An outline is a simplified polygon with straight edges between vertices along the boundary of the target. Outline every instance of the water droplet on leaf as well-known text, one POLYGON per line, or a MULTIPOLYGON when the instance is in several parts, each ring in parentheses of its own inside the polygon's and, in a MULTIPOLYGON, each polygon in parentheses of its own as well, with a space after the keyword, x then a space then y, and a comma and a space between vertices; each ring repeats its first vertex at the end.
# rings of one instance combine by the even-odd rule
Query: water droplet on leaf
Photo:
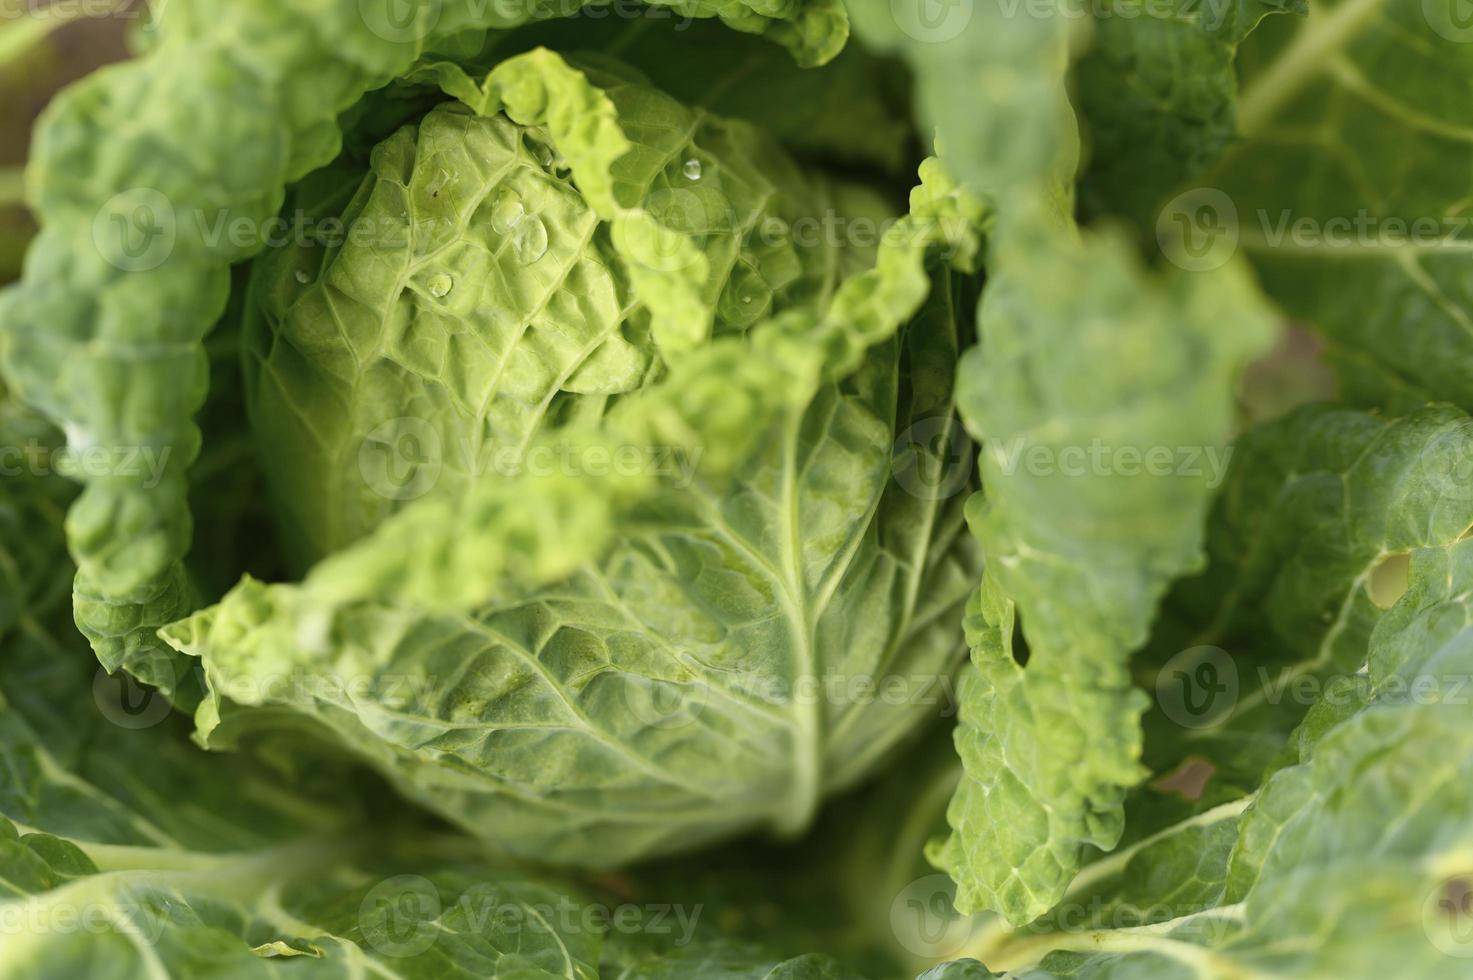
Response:
POLYGON ((548 234, 544 223, 535 216, 528 216, 517 225, 512 242, 513 247, 523 264, 532 264, 541 258, 548 250, 548 234))
POLYGON ((492 207, 491 222, 494 229, 502 235, 510 234, 521 222, 526 215, 525 205, 520 197, 515 191, 503 190, 498 196, 492 207))
POLYGON ((756 321, 767 308, 770 290, 761 274, 749 266, 739 265, 733 272, 718 302, 718 316, 730 326, 745 327, 756 321))
POLYGON ((685 161, 682 170, 685 177, 692 181, 697 181, 701 179, 702 173, 702 164, 698 159, 690 158, 685 161))
POLYGON ((295 273, 294 276, 297 282, 304 285, 310 283, 312 277, 307 271, 298 269, 295 273))
POLYGON ((434 298, 443 298, 451 291, 454 285, 453 277, 445 273, 438 273, 428 281, 428 291, 434 298))

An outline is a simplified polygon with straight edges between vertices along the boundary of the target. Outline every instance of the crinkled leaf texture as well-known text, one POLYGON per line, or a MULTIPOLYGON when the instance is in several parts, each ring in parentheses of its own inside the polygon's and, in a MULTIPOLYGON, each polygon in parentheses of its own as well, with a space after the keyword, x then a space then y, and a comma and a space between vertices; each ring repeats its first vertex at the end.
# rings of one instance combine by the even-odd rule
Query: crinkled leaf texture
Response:
MULTIPOLYGON (((90 976, 358 978, 548 980, 657 980, 861 980, 822 955, 789 956, 723 938, 676 892, 659 891, 660 906, 641 904, 641 930, 608 926, 612 910, 629 906, 625 897, 604 895, 491 862, 483 850, 373 801, 369 820, 367 790, 335 760, 319 760, 292 735, 262 756, 287 765, 278 769, 244 755, 208 755, 189 742, 183 717, 169 712, 160 695, 108 684, 71 622, 64 588, 28 598, 24 623, 0 622, 0 807, 0 977, 17 980, 90 976)), ((38 503, 73 490, 59 477, 21 474, 0 482, 0 515, 29 512, 28 553, 44 564, 66 568, 60 509, 38 503)), ((0 402, 5 420, 52 450, 60 439, 24 413, 0 402)))
MULTIPOLYGON (((133 475, 121 466, 97 467, 67 520, 70 547, 78 565, 75 600, 77 621, 109 670, 121 667, 187 702, 193 696, 181 686, 187 663, 157 638, 156 630, 199 604, 183 561, 192 534, 185 472, 199 451, 199 432, 191 417, 204 401, 207 369, 202 340, 225 306, 231 264, 252 256, 264 242, 218 233, 224 222, 263 228, 280 207, 285 186, 333 160, 341 144, 337 116, 367 92, 405 74, 425 52, 464 45, 470 37, 565 13, 562 5, 433 3, 415 8, 407 21, 397 0, 336 0, 320 3, 177 0, 157 22, 147 55, 93 74, 58 98, 35 136, 29 189, 43 228, 28 254, 25 279, 3 296, 3 369, 8 387, 60 426, 75 449, 118 456, 143 449, 168 457, 158 476, 133 475)), ((678 5, 684 15, 719 19, 739 31, 766 35, 789 48, 801 63, 818 65, 835 56, 847 35, 847 16, 837 0, 774 4, 698 0, 678 5)))
POLYGON ((1141 268, 1123 235, 1074 228, 1071 201, 1080 140, 1066 90, 1072 17, 1060 5, 1046 4, 1014 18, 1004 6, 981 5, 965 27, 933 39, 871 5, 855 11, 859 34, 906 53, 916 66, 922 111, 939 126, 949 162, 964 185, 995 207, 976 346, 961 362, 959 403, 970 432, 982 442, 982 489, 968 516, 988 558, 986 577, 967 614, 974 669, 963 673, 957 744, 966 772, 949 812, 952 834, 930 848, 931 859, 957 879, 960 910, 995 909, 1015 923, 1034 919, 1057 902, 1083 861, 1086 846, 1111 848, 1123 833, 1125 791, 1144 777, 1140 715, 1149 702, 1133 682, 1127 658, 1145 644, 1158 601, 1173 580, 1201 564, 1202 522, 1215 486, 1207 461, 1220 463, 1233 426, 1232 393, 1241 371, 1272 339, 1269 314, 1240 264, 1203 275, 1159 275, 1141 268))
POLYGON ((1421 548, 1451 544, 1473 523, 1473 486, 1464 467, 1473 450, 1473 421, 1451 405, 1433 405, 1401 418, 1389 418, 1332 405, 1311 405, 1250 432, 1237 445, 1232 468, 1208 525, 1208 568, 1179 584, 1168 601, 1147 661, 1177 677, 1193 675, 1207 659, 1229 657, 1235 669, 1237 692, 1230 709, 1203 717, 1188 729, 1159 709, 1150 718, 1152 767, 1164 771, 1191 757, 1211 761, 1220 779, 1255 788, 1309 708, 1299 689, 1319 687, 1354 674, 1366 661, 1371 634, 1385 612, 1373 594, 1373 579, 1387 561, 1421 548))
POLYGON ((1081 195, 1092 213, 1121 215, 1139 222, 1143 239, 1159 242, 1169 256, 1243 253, 1252 261, 1265 292, 1293 319, 1321 331, 1340 376, 1344 401, 1404 413, 1435 399, 1467 406, 1473 371, 1467 317, 1469 290, 1464 258, 1473 242, 1464 207, 1469 127, 1473 120, 1465 82, 1473 56, 1457 14, 1413 0, 1336 0, 1322 3, 1240 0, 1231 3, 1113 4, 1079 70, 1080 109, 1097 151, 1083 180, 1081 195), (1105 78, 1125 78, 1123 92, 1105 78), (1258 19, 1279 10, 1294 16, 1258 19))
MULTIPOLYGON (((311 179, 296 196, 295 209, 341 221, 352 230, 336 248, 309 240, 258 259, 248 314, 248 385, 253 413, 291 545, 315 561, 358 539, 406 504, 428 494, 454 500, 479 482, 507 478, 523 467, 536 436, 571 419, 596 421, 615 400, 663 374, 670 359, 717 336, 737 336, 759 321, 822 303, 843 276, 873 261, 866 251, 828 243, 799 249, 788 231, 796 221, 816 221, 830 208, 864 220, 886 216, 864 191, 805 174, 758 129, 682 106, 621 68, 584 73, 542 48, 502 63, 479 85, 453 65, 433 62, 416 70, 464 100, 439 106, 374 149, 372 170, 345 204, 338 199, 354 177, 335 168, 311 179)), ((695 446, 690 459, 637 460, 666 468, 698 463, 704 447, 695 446)))
MULTIPOLYGON (((1296 607, 1288 599, 1339 602, 1346 589, 1365 594, 1366 582, 1339 569, 1371 528, 1384 547, 1410 550, 1410 580, 1403 597, 1386 611, 1369 603, 1345 628, 1360 639, 1338 646, 1334 660, 1319 664, 1321 694, 1264 777, 1241 798, 1209 799, 1083 869, 1052 912, 1019 929, 986 929, 968 951, 991 967, 1025 977, 1462 977, 1469 910, 1459 904, 1468 878, 1468 692, 1473 547, 1460 536, 1468 521, 1465 496, 1444 465, 1465 452, 1453 443, 1468 418, 1451 406, 1434 406, 1400 421, 1330 408, 1307 410, 1254 434, 1259 447, 1245 452, 1235 494, 1264 472, 1258 488, 1286 504, 1285 473, 1334 484, 1322 499, 1344 501, 1349 514, 1322 507, 1323 520, 1302 522, 1296 557, 1265 558, 1271 577, 1302 584, 1260 604, 1284 614, 1296 607)), ((1131 819, 1150 825, 1177 805, 1143 790, 1132 798, 1131 819)), ((1303 646, 1311 655, 1323 645, 1312 631, 1303 646)))
MULTIPOLYGON (((109 685, 72 626, 64 592, 29 598, 24 623, 0 622, 0 810, 0 978, 104 976, 356 977, 372 972, 406 977, 468 976, 596 980, 601 938, 597 932, 542 921, 540 910, 587 901, 558 888, 482 864, 405 859, 363 835, 354 784, 298 755, 299 780, 242 757, 208 757, 191 743, 159 695, 109 685)), ((0 483, 0 515, 69 489, 55 476, 19 475, 0 483)), ((66 567, 59 508, 47 508, 28 526, 31 553, 66 567)), ((40 430, 40 445, 55 449, 57 440, 40 430)))
MULTIPOLYGON (((1470 716, 1466 692, 1473 656, 1469 595, 1473 593, 1473 549, 1467 541, 1413 552, 1410 589, 1375 629, 1363 691, 1354 697, 1341 690, 1322 707, 1339 718, 1327 725, 1308 719, 1299 734, 1295 764, 1274 773, 1240 818, 1218 905, 1147 929, 1037 935, 996 951, 993 966, 1015 968, 1022 977, 1315 977, 1376 978, 1390 975, 1447 980, 1466 975, 1470 913, 1465 900, 1473 871, 1470 861, 1470 716)), ((1182 875, 1197 856, 1180 849, 1148 858, 1142 871, 1166 879, 1182 875)))
POLYGON ((1158 601, 1175 577, 1200 565, 1203 521, 1232 422, 1232 388, 1244 364, 1267 345, 1271 323, 1245 276, 1235 268, 1213 277, 1179 275, 1155 282, 1137 267, 1121 243, 1102 237, 1076 246, 1042 222, 1001 239, 997 265, 1008 270, 987 286, 980 316, 980 343, 962 359, 959 402, 968 427, 982 442, 982 490, 969 507, 969 521, 989 559, 981 590, 967 612, 974 670, 963 675, 957 745, 968 772, 949 811, 954 834, 933 849, 932 859, 958 879, 960 909, 995 908, 1016 923, 1035 918, 1056 902, 1080 865, 1083 845, 1111 849, 1122 833, 1124 791, 1142 778, 1140 716, 1148 700, 1135 686, 1126 659, 1144 644, 1158 601), (1028 653, 1025 664, 1015 656, 1019 612, 1028 653), (1129 368, 1101 375, 1098 364, 1113 357, 1129 368))
POLYGON ((278 497, 321 560, 298 586, 244 582, 221 603, 165 630, 169 643, 201 660, 210 692, 197 715, 201 741, 218 748, 288 717, 373 763, 409 797, 518 853, 560 863, 612 865, 765 825, 790 834, 807 826, 821 798, 862 778, 938 704, 961 652, 954 626, 978 565, 961 520, 966 476, 945 459, 966 441, 952 412, 952 382, 968 290, 931 255, 945 248, 962 265, 975 249, 979 207, 929 162, 907 216, 889 228, 873 257, 753 236, 759 221, 795 222, 812 206, 845 196, 808 177, 747 126, 710 118, 606 68, 585 73, 540 49, 502 63, 482 84, 445 65, 425 68, 463 102, 438 108, 376 149, 372 172, 344 212, 351 227, 391 228, 390 242, 274 255, 257 281, 252 413, 278 497), (405 507, 376 495, 361 460, 388 420, 439 446, 433 487, 405 507), (678 479, 609 468, 623 450, 679 450, 693 466, 678 479), (539 472, 541 451, 604 459, 603 470, 539 472), (699 218, 675 222, 657 204, 671 193, 689 199, 699 218), (706 329, 677 314, 688 302, 715 313, 706 329), (483 471, 488 452, 510 460, 517 472, 483 471))

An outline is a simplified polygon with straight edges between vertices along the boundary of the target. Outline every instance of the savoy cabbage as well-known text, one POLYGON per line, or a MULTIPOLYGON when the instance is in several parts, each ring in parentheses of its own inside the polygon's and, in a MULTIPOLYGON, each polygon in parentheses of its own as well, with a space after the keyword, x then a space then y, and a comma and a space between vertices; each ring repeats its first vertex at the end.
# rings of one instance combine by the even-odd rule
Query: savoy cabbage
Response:
MULTIPOLYGON (((0 316, 0 977, 353 976, 551 978, 1462 978, 1473 961, 1473 471, 1466 181, 1473 40, 1456 9, 1416 0, 1181 2, 739 0, 626 3, 174 0, 130 21, 136 55, 70 85, 35 124, 24 190, 39 227, 0 316)), ((59 9, 0 26, 0 59, 18 57, 71 15, 59 9)))

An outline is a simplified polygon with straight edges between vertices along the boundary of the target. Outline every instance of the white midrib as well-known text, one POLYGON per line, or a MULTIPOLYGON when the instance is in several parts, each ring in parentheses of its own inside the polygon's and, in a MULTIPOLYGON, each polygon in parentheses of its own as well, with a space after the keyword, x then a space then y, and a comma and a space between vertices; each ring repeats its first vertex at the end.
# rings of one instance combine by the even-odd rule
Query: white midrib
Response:
POLYGON ((1273 975, 1234 961, 1210 948, 1161 935, 1164 928, 1174 928, 1191 918, 1232 918, 1241 911, 1238 907, 1230 906, 1208 910, 1156 925, 1110 930, 1044 935, 1020 944, 1015 953, 987 963, 993 969, 1014 970, 1036 963, 1044 952, 1067 951, 1085 954, 1122 954, 1147 953, 1168 959, 1189 969, 1197 980, 1268 980, 1273 975))
MULTIPOLYGON (((1256 792, 1241 798, 1224 803, 1181 821, 1086 866, 1070 884, 1059 904, 1077 900, 1101 882, 1120 874, 1136 855, 1162 840, 1191 828, 1204 827, 1240 816, 1258 798, 1256 792)), ((1048 941, 1067 938, 1068 933, 1054 932, 1018 938, 1016 929, 999 916, 968 943, 966 954, 989 964, 998 964, 1004 961, 1013 962, 1017 956, 1013 946, 1022 946, 1036 952, 1049 952, 1048 941)), ((1167 921, 1173 925, 1183 918, 1223 911, 1221 906, 1167 921)))
POLYGON ((797 450, 802 414, 792 413, 783 425, 783 486, 782 501, 785 520, 781 569, 785 578, 783 590, 792 643, 793 670, 791 695, 794 726, 791 790, 787 807, 775 816, 775 826, 780 833, 794 835, 805 829, 817 808, 822 788, 823 718, 822 698, 814 696, 817 678, 814 627, 807 600, 801 553, 797 490, 797 450))
POLYGON ((1318 7, 1312 7, 1307 22, 1267 72, 1256 79, 1240 100, 1238 115, 1239 135, 1244 138, 1259 133, 1274 119, 1280 109, 1308 83, 1331 67, 1333 56, 1347 44, 1381 8, 1387 0, 1346 0, 1327 15, 1318 15, 1318 7))
MULTIPOLYGON (((279 885, 282 868, 294 869, 291 876, 308 875, 324 860, 338 853, 338 848, 321 840, 307 844, 247 853, 210 854, 167 849, 73 842, 101 868, 118 867, 73 880, 57 888, 21 899, 15 905, 27 919, 32 914, 26 910, 52 908, 92 908, 106 913, 116 932, 130 942, 149 980, 169 980, 172 975, 157 954, 156 938, 143 934, 129 915, 113 917, 113 911, 136 912, 136 906, 119 902, 122 889, 182 890, 199 897, 251 903, 274 882, 279 885), (145 870, 137 866, 153 855, 162 867, 145 870)), ((7 936, 5 951, 20 961, 27 956, 41 956, 26 947, 38 947, 52 936, 45 930, 15 932, 7 936)))

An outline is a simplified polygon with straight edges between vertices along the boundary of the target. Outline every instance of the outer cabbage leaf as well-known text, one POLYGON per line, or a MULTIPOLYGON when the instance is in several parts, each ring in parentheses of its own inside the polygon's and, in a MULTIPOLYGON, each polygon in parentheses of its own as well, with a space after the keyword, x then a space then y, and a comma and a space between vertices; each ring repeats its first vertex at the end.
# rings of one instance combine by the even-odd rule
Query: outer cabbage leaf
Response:
MULTIPOLYGON (((1473 736, 1466 691, 1472 665, 1469 603, 1473 554, 1468 542, 1414 552, 1409 591, 1376 627, 1371 644, 1366 693, 1355 711, 1334 724, 1301 729, 1298 763, 1275 773, 1242 816, 1220 907, 1147 928, 1035 936, 992 949, 992 966, 1014 968, 1021 977, 1379 977, 1452 978, 1465 975, 1468 952, 1469 808, 1468 739, 1473 736)), ((1161 862, 1156 873, 1181 875, 1196 857, 1183 853, 1161 862)))
POLYGON ((4 453, 5 475, 0 480, 0 636, 37 611, 54 605, 71 570, 54 543, 67 507, 74 495, 69 483, 56 474, 58 436, 53 428, 35 413, 22 406, 0 388, 0 446, 4 453))
MULTIPOLYGON (((281 755, 299 770, 290 777, 241 755, 210 758, 186 740, 184 726, 159 695, 142 695, 135 685, 113 690, 69 622, 63 591, 29 597, 24 624, 0 632, 0 766, 11 777, 0 786, 0 977, 146 976, 351 978, 365 976, 594 980, 599 977, 854 978, 821 956, 792 959, 754 946, 724 941, 677 889, 645 891, 638 907, 616 894, 580 890, 489 862, 481 849, 376 803, 370 829, 350 774, 337 765, 313 769, 299 738, 281 755)), ((4 503, 71 488, 58 477, 26 472, 1 484, 4 503)), ((30 548, 66 565, 59 510, 30 526, 30 548)), ((53 449, 59 441, 49 432, 36 438, 53 449)))
POLYGON ((1188 17, 1112 17, 1101 25, 1099 48, 1081 65, 1080 92, 1105 92, 1098 81, 1105 71, 1126 71, 1140 99, 1082 95, 1082 105, 1102 152, 1086 191, 1095 213, 1123 213, 1142 222, 1142 237, 1157 240, 1170 260, 1204 269, 1239 251, 1251 258, 1267 294, 1293 319, 1315 327, 1328 339, 1348 402, 1404 413, 1434 399, 1467 406, 1473 368, 1466 311, 1469 288, 1463 270, 1471 240, 1464 203, 1470 117, 1465 80, 1473 53, 1455 7, 1409 0, 1351 0, 1310 4, 1307 17, 1271 18, 1238 43, 1255 12, 1279 4, 1194 5, 1188 17), (1154 96, 1167 113, 1158 123, 1125 106, 1154 96), (1220 15, 1224 28, 1209 29, 1220 15))
POLYGON ((1028 206, 1037 194, 1049 199, 1055 216, 1069 211, 1073 197, 1073 178, 1079 155, 1078 133, 1065 85, 1072 25, 1058 2, 1032 4, 1018 17, 1020 8, 1002 3, 959 3, 938 7, 908 0, 884 3, 873 0, 857 0, 851 8, 856 34, 877 51, 902 55, 916 76, 914 96, 918 118, 939 133, 949 165, 970 190, 985 197, 997 214, 1028 206))
POLYGON ((1142 778, 1140 716, 1148 700, 1133 684, 1126 659, 1145 643, 1157 603, 1174 577, 1200 565, 1203 522, 1225 440, 1233 425, 1231 392, 1238 372, 1271 338, 1270 322, 1244 274, 1148 280, 1119 242, 1104 238, 1069 247, 1042 224, 998 243, 997 265, 1007 269, 983 294, 979 344, 962 360, 960 404, 969 429, 982 441, 983 492, 972 503, 968 518, 989 559, 981 592, 969 608, 969 637, 976 671, 964 675, 957 743, 967 772, 949 813, 954 833, 932 856, 959 880, 958 907, 996 909, 1016 923, 1032 919, 1051 907, 1080 866, 1083 844, 1112 848, 1122 832, 1124 791, 1142 778), (1026 663, 1016 656, 1019 611, 1027 644, 1026 663), (1119 366, 1111 373, 1098 370, 1108 358, 1119 366))
POLYGON ((1465 317, 1469 291, 1461 259, 1473 240, 1465 218, 1465 191, 1456 174, 1470 163, 1466 131, 1473 117, 1459 91, 1473 55, 1449 8, 1403 0, 1316 5, 1306 20, 1275 23, 1276 31, 1256 33, 1242 54, 1244 86, 1239 112, 1241 136, 1225 159, 1201 181, 1223 193, 1236 210, 1238 239, 1260 272, 1265 290, 1292 316, 1317 327, 1331 340, 1350 401, 1406 409, 1429 398, 1471 407, 1467 395, 1473 364, 1465 317), (1280 232, 1309 220, 1316 231, 1306 243, 1295 230, 1281 240, 1280 232))
POLYGON ((1464 463, 1473 449, 1473 423, 1453 406, 1432 406, 1399 420, 1320 404, 1253 431, 1238 445, 1232 469, 1209 524, 1207 570, 1180 585, 1169 602, 1142 679, 1160 692, 1151 721, 1151 765, 1163 770, 1193 755, 1211 761, 1221 778, 1255 789, 1320 691, 1342 685, 1365 664, 1371 635, 1389 603, 1373 594, 1377 571, 1416 549, 1452 543, 1473 523, 1473 494, 1464 463), (1216 673, 1220 697, 1202 683, 1216 673))
MULTIPOLYGON (((114 976, 353 977, 368 971, 406 977, 483 976, 595 980, 601 936, 537 919, 541 908, 578 906, 581 901, 513 873, 471 864, 424 863, 411 878, 395 877, 397 857, 364 839, 354 783, 331 769, 311 770, 309 754, 296 753, 292 777, 244 757, 210 758, 188 742, 182 721, 158 695, 109 683, 71 624, 64 591, 26 594, 21 620, 0 624, 0 793, 0 977, 114 976)), ((67 565, 59 508, 35 509, 24 541, 31 555, 61 566, 67 565)), ((39 469, 9 476, 0 487, 0 507, 71 493, 68 482, 39 469)), ((33 437, 41 448, 55 450, 60 442, 43 427, 33 437)))
POLYGON ((1111 848, 1122 834, 1124 791, 1143 777, 1139 715, 1148 702, 1134 687, 1125 659, 1144 644, 1157 602, 1174 578, 1200 564, 1201 522, 1216 481, 1208 483, 1209 460, 1226 461, 1220 447, 1232 429, 1230 394, 1239 372, 1269 341, 1268 315, 1240 267, 1157 282, 1128 259, 1128 245, 1117 235, 1075 232, 1071 212, 1078 136, 1065 88, 1071 20, 1059 5, 1034 6, 1018 18, 1005 5, 959 8, 954 31, 930 21, 885 21, 874 4, 855 9, 856 30, 884 48, 899 48, 916 67, 919 110, 939 126, 949 161, 969 188, 992 198, 997 214, 987 259, 989 280, 979 318, 980 344, 962 362, 963 414, 974 434, 983 440, 983 488, 971 521, 991 560, 981 591, 969 610, 969 640, 979 672, 964 674, 958 745, 967 772, 950 811, 953 835, 933 847, 932 858, 959 880, 958 905, 963 911, 986 906, 1019 923, 1040 915, 1061 896, 1090 846, 1111 848), (1145 452, 1168 455, 1165 477, 1144 475, 1145 452), (1047 457, 1050 473, 1030 475, 1030 449, 1047 457), (1029 642, 1015 638, 1015 606, 1021 608, 1029 642), (1134 454, 1119 473, 1113 457, 1122 447, 1134 454), (1112 456, 1100 474, 1096 445, 1112 456), (1188 475, 1179 471, 1183 452, 1192 454, 1188 475), (1027 665, 1016 663, 1014 649, 1027 647, 1027 665), (1078 478, 1060 471, 1083 460, 1078 478))
POLYGON ((606 961, 603 976, 613 980, 865 980, 831 958, 820 954, 807 954, 794 958, 782 958, 759 946, 710 938, 690 944, 651 951, 637 948, 614 948, 606 961))
POLYGON ((1303 15, 1308 8, 1304 0, 1208 0, 1166 4, 1121 0, 1096 7, 1090 46, 1074 68, 1074 93, 1089 146, 1087 166, 1081 177, 1080 204, 1086 215, 1121 214, 1150 227, 1163 198, 1214 166, 1237 134, 1237 53, 1240 45, 1266 15, 1285 12, 1303 15))

